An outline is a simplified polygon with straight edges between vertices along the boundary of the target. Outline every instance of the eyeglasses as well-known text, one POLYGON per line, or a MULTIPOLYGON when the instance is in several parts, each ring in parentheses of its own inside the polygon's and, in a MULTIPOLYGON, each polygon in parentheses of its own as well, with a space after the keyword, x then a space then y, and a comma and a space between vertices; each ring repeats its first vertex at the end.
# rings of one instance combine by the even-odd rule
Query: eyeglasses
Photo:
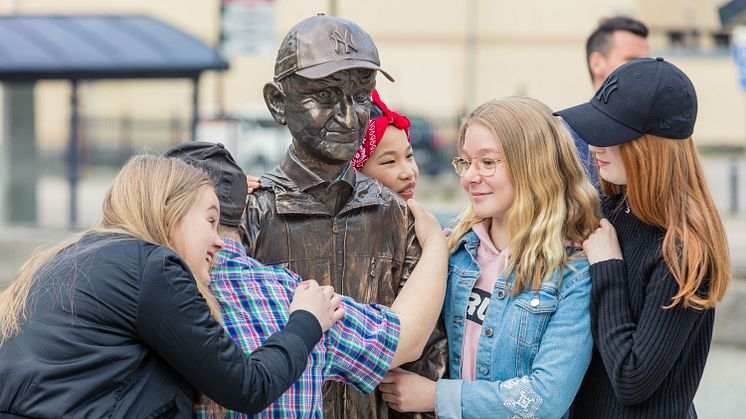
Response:
POLYGON ((477 168, 478 175, 485 177, 489 177, 495 174, 497 166, 503 160, 484 157, 476 157, 469 159, 461 157, 457 157, 452 160, 452 164, 457 174, 461 177, 463 177, 466 171, 473 165, 477 168))

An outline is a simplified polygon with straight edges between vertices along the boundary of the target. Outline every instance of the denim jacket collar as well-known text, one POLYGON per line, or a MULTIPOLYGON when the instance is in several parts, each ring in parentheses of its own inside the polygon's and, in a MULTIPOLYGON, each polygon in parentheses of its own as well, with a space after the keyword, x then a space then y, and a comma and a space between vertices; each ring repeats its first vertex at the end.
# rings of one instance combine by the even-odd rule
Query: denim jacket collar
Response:
POLYGON ((458 253, 462 247, 466 249, 469 253, 471 255, 476 259, 476 252, 479 245, 480 241, 476 233, 471 229, 460 238, 452 254, 458 253))

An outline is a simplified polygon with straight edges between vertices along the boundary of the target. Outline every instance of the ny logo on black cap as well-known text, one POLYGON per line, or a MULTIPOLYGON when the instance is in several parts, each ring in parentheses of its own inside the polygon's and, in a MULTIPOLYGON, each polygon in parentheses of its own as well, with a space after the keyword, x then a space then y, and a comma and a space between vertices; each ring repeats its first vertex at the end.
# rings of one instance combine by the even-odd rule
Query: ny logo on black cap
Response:
POLYGON ((617 85, 618 81, 617 77, 615 75, 606 79, 596 95, 596 99, 605 103, 608 103, 609 97, 618 87, 617 85))
POLYGON ((331 35, 332 40, 335 41, 335 47, 334 52, 338 54, 342 54, 342 50, 346 54, 351 53, 350 49, 351 50, 357 51, 353 40, 350 31, 345 27, 341 35, 336 28, 331 35), (343 49, 339 48, 343 46, 343 49))

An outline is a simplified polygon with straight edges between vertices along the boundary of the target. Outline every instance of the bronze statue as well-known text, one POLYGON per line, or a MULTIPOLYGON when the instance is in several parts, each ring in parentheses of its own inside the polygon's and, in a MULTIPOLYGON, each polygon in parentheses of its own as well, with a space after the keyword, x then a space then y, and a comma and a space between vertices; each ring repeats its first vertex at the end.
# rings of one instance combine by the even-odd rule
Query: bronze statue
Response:
MULTIPOLYGON (((274 119, 289 128, 293 139, 283 162, 261 178, 262 187, 250 195, 246 216, 249 255, 264 263, 283 266, 309 279, 333 285, 336 291, 364 303, 391 304, 419 259, 421 250, 415 236, 413 219, 406 204, 399 197, 376 181, 354 170, 350 163, 362 141, 368 120, 377 70, 393 81, 381 68, 377 50, 370 36, 355 23, 330 16, 318 15, 302 21, 289 30, 278 51, 274 80, 263 87, 265 101, 274 119)), ((388 409, 377 391, 368 397, 339 383, 326 383, 324 390, 324 416, 330 418, 382 418, 406 416, 388 409)), ((435 379, 443 377, 446 366, 446 343, 444 331, 439 326, 421 359, 404 368, 435 379)))

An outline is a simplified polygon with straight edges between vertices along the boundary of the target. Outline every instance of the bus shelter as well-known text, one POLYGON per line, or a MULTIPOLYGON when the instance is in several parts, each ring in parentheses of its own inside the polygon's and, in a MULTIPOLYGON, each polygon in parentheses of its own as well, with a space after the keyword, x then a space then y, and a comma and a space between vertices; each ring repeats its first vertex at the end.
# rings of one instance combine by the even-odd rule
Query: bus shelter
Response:
POLYGON ((202 72, 209 70, 225 71, 229 65, 215 49, 185 32, 158 20, 142 15, 13 15, 0 17, 0 80, 4 88, 4 132, 0 142, 0 159, 3 181, 0 197, 6 221, 35 222, 36 177, 34 165, 36 148, 34 130, 33 84, 39 80, 69 80, 71 87, 69 141, 67 148, 67 167, 70 195, 69 226, 77 226, 77 188, 79 179, 78 130, 80 105, 78 95, 79 82, 88 80, 115 79, 188 79, 192 81, 192 138, 194 139, 199 112, 199 80, 202 72))

